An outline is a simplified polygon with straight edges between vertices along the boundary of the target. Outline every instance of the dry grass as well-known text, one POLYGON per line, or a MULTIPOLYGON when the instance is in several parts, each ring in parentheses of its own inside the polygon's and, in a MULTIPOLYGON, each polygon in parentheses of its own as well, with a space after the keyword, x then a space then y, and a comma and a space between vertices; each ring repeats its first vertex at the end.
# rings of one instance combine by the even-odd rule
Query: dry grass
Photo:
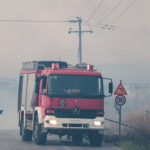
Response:
POLYGON ((135 112, 131 113, 126 117, 127 123, 128 124, 133 127, 138 129, 140 130, 136 130, 129 128, 128 129, 126 134, 126 138, 124 138, 128 141, 130 141, 135 144, 144 146, 145 147, 148 149, 149 149, 150 143, 150 119, 147 119, 145 115, 145 111, 144 113, 140 112, 135 112))
MULTIPOLYGON (((150 117, 148 120, 146 116, 145 116, 145 112, 133 112, 129 114, 123 119, 126 120, 125 123, 126 124, 140 130, 131 129, 133 128, 126 127, 122 125, 121 128, 121 135, 122 135, 120 140, 123 141, 131 142, 132 143, 139 146, 143 146, 148 150, 150 150, 150 117)), ((118 124, 111 122, 109 122, 109 131, 108 129, 109 135, 106 135, 104 139, 105 139, 106 142, 110 142, 117 143, 118 140, 119 142, 119 138, 117 137, 119 128, 118 124)))
MULTIPOLYGON (((129 114, 126 118, 127 122, 129 125, 134 127, 138 129, 143 129, 147 131, 150 131, 150 118, 147 119, 145 113, 144 111, 144 113, 140 112, 133 112, 129 114)), ((130 131, 132 131, 131 129, 130 131)))

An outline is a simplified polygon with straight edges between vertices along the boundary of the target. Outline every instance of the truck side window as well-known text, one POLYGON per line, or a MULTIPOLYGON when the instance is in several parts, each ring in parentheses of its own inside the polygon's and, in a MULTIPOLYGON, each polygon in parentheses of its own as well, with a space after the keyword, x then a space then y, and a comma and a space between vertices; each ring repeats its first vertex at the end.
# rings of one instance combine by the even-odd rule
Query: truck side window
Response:
POLYGON ((27 92, 27 85, 28 81, 27 74, 24 74, 23 77, 23 81, 22 94, 22 101, 21 105, 25 107, 26 100, 27 92))
POLYGON ((42 87, 42 91, 44 95, 46 92, 46 78, 43 78, 42 87))
POLYGON ((26 110, 32 112, 33 110, 31 103, 32 99, 33 99, 34 93, 35 79, 35 73, 31 74, 28 74, 28 81, 27 94, 27 98, 26 102, 27 100, 26 105, 26 110))
POLYGON ((98 78, 97 89, 97 93, 102 94, 101 91, 101 80, 102 79, 98 78))

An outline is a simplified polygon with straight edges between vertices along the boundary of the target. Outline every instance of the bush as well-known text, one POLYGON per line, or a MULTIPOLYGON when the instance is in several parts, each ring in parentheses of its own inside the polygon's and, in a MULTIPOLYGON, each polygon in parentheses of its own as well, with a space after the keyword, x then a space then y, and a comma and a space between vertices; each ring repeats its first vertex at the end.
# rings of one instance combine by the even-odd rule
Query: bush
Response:
POLYGON ((107 143, 114 143, 118 142, 119 138, 119 136, 117 135, 104 135, 103 140, 107 143))
POLYGON ((150 120, 146 118, 145 114, 143 113, 137 112, 139 113, 132 113, 127 116, 126 121, 127 119, 127 124, 128 124, 133 127, 138 129, 140 130, 136 130, 134 129, 128 128, 128 130, 125 137, 126 141, 129 141, 133 143, 134 144, 143 146, 147 148, 148 149, 150 149, 149 147, 150 143, 150 120))
POLYGON ((147 149, 141 146, 135 145, 130 142, 123 141, 120 145, 120 147, 124 149, 125 150, 147 150, 147 149))

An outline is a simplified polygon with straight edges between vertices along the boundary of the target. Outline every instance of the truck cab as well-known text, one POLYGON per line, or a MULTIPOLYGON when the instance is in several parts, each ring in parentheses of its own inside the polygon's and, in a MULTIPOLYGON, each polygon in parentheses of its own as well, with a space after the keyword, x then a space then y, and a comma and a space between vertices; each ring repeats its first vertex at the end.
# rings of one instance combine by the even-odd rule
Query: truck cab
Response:
POLYGON ((81 143, 83 139, 83 135, 85 134, 89 136, 89 140, 91 145, 96 146, 100 146, 102 142, 104 130, 104 99, 106 95, 104 95, 103 80, 110 80, 109 89, 110 97, 113 91, 112 88, 112 80, 107 78, 107 79, 102 77, 102 74, 94 70, 92 65, 84 65, 68 66, 66 62, 46 61, 34 62, 30 62, 24 63, 22 69, 20 73, 19 92, 18 97, 18 106, 19 118, 20 134, 22 137, 23 141, 32 140, 32 135, 36 144, 45 144, 47 137, 48 133, 52 134, 56 134, 60 136, 68 135, 72 137, 72 141, 81 143))

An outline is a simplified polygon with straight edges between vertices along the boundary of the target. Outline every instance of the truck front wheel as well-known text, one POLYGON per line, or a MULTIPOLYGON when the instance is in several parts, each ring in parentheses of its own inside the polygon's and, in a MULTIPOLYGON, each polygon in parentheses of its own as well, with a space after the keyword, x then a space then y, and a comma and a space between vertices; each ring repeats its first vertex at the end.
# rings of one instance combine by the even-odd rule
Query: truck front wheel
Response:
POLYGON ((92 132, 90 133, 89 134, 89 139, 91 146, 101 146, 103 139, 103 134, 99 134, 98 132, 92 132))
POLYGON ((38 123, 38 116, 36 115, 34 123, 33 135, 34 141, 37 143, 35 144, 41 145, 45 145, 47 138, 47 133, 41 133, 42 129, 41 124, 38 123))
POLYGON ((72 136, 72 141, 75 143, 82 143, 83 138, 83 134, 75 134, 73 135, 72 136))

